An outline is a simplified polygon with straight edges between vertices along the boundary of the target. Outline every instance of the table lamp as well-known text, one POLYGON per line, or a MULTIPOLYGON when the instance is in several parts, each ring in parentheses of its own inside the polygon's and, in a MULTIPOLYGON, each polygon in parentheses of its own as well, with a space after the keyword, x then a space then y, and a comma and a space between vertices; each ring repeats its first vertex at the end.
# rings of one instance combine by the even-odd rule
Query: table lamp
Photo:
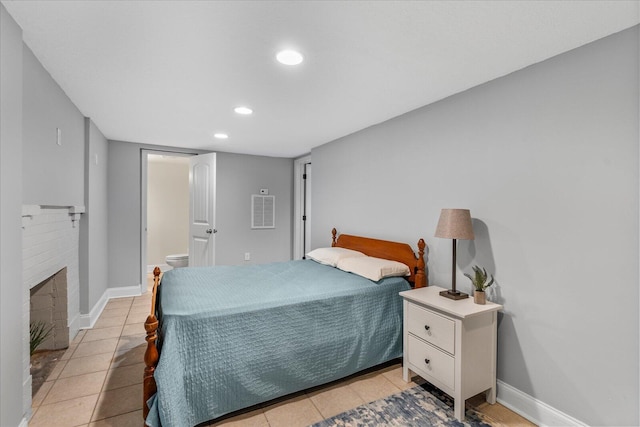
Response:
POLYGON ((440 292, 441 296, 455 300, 467 298, 468 294, 460 292, 456 290, 456 239, 473 240, 474 236, 470 213, 469 209, 442 209, 434 237, 453 239, 452 264, 452 289, 440 292))

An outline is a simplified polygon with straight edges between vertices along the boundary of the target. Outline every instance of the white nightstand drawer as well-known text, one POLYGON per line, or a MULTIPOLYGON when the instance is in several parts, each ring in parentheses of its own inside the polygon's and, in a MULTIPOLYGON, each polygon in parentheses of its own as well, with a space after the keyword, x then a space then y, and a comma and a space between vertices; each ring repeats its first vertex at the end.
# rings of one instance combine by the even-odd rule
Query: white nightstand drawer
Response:
POLYGON ((454 342, 455 336, 455 322, 428 310, 422 308, 414 304, 408 304, 408 329, 409 333, 413 334, 438 347, 452 354, 455 354, 455 346, 454 342))
POLYGON ((455 367, 454 362, 454 358, 441 350, 422 341, 413 336, 409 336, 408 341, 408 354, 409 362, 421 371, 428 376, 424 379, 428 379, 429 376, 436 379, 448 387, 454 390, 455 367))

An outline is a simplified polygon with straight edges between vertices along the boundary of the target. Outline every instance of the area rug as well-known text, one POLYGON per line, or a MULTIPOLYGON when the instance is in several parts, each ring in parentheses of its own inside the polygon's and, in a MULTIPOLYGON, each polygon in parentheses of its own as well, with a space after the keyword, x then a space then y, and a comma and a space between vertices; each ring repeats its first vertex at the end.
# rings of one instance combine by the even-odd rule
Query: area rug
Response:
POLYGON ((311 427, 346 427, 411 426, 441 426, 490 427, 490 425, 483 421, 481 415, 472 409, 467 409, 465 421, 461 422, 454 418, 452 398, 427 383, 403 391, 345 412, 315 424, 311 427))

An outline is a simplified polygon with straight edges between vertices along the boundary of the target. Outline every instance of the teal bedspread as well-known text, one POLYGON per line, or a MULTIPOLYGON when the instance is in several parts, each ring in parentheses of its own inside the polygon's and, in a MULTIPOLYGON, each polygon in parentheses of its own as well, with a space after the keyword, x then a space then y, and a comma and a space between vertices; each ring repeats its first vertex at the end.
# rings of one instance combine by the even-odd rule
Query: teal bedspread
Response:
POLYGON ((377 282, 308 260, 260 265, 175 269, 164 274, 159 291, 161 334, 161 355, 155 375, 158 391, 150 401, 151 410, 146 422, 151 427, 190 427, 235 411, 288 394, 332 381, 402 356, 402 304, 398 292, 410 289, 404 278, 387 278, 377 282))

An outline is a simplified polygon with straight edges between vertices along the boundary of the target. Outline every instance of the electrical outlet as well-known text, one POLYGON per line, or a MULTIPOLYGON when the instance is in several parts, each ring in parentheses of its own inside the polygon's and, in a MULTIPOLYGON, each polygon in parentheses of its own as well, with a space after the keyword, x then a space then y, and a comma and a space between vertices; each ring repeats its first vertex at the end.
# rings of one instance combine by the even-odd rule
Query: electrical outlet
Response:
POLYGON ((249 261, 250 259, 250 253, 248 252, 247 251, 244 255, 244 259, 245 261, 249 261))

